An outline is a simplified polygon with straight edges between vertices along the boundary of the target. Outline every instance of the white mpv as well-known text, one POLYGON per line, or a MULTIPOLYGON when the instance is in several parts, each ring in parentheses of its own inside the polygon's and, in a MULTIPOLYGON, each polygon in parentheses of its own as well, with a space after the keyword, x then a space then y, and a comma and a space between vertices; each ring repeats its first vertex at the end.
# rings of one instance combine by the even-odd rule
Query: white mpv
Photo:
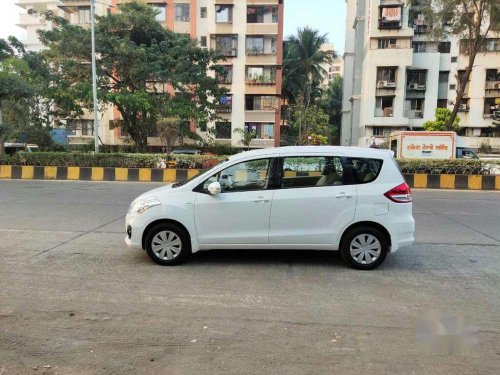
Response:
POLYGON ((340 250, 344 260, 348 265, 358 269, 373 269, 381 264, 388 253, 413 243, 415 225, 412 213, 412 201, 410 189, 399 170, 391 151, 349 147, 311 146, 299 146, 249 151, 235 155, 202 174, 189 180, 149 191, 133 200, 126 217, 126 244, 132 248, 144 249, 153 261, 161 265, 174 265, 186 260, 191 254, 201 250, 220 249, 273 249, 340 250))

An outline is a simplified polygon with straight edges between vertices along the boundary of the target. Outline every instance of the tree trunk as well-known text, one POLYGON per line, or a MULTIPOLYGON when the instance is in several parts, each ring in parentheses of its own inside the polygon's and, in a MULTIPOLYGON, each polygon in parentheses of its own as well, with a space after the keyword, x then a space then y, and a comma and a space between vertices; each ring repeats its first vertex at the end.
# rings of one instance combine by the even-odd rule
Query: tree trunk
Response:
POLYGON ((453 109, 449 119, 446 124, 446 130, 453 130, 453 124, 457 115, 467 86, 474 63, 476 54, 471 52, 468 65, 464 75, 463 80, 459 80, 459 84, 458 86, 457 93, 453 109))

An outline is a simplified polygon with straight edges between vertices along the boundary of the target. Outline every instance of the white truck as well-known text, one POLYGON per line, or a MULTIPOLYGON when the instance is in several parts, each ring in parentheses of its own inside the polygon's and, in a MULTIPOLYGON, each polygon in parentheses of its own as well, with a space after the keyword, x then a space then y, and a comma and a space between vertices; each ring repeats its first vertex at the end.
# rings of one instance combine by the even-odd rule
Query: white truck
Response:
POLYGON ((389 146, 397 158, 408 159, 420 159, 424 158, 431 159, 453 159, 457 158, 478 159, 478 157, 474 151, 462 144, 460 137, 453 131, 398 131, 390 134, 389 139, 389 146))

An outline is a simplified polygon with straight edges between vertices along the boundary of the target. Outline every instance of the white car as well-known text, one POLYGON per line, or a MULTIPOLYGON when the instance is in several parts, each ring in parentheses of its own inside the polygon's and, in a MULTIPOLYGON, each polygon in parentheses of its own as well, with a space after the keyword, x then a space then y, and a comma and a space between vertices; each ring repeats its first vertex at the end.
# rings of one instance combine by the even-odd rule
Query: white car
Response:
POLYGON ((394 160, 392 151, 349 147, 313 146, 297 146, 249 151, 235 155, 204 173, 189 180, 149 191, 133 200, 126 217, 126 243, 130 248, 144 249, 153 261, 161 265, 174 265, 186 260, 191 254, 201 250, 220 249, 271 249, 340 250, 346 263, 356 269, 373 269, 381 264, 388 253, 413 243, 415 224, 412 214, 411 192, 394 160))

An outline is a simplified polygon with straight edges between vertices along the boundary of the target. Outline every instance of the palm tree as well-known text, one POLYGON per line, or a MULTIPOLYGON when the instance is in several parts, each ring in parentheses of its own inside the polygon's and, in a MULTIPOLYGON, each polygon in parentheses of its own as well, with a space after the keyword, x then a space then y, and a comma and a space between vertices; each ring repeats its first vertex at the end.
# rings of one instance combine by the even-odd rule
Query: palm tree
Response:
POLYGON ((335 56, 335 54, 320 50, 321 46, 327 42, 327 34, 321 35, 318 30, 314 30, 308 27, 297 29, 297 35, 291 36, 285 44, 285 55, 283 63, 284 77, 284 86, 286 90, 291 91, 294 97, 298 94, 296 85, 300 88, 300 92, 304 97, 304 101, 307 108, 310 104, 315 86, 322 82, 323 76, 327 73, 321 64, 330 62, 335 56))

